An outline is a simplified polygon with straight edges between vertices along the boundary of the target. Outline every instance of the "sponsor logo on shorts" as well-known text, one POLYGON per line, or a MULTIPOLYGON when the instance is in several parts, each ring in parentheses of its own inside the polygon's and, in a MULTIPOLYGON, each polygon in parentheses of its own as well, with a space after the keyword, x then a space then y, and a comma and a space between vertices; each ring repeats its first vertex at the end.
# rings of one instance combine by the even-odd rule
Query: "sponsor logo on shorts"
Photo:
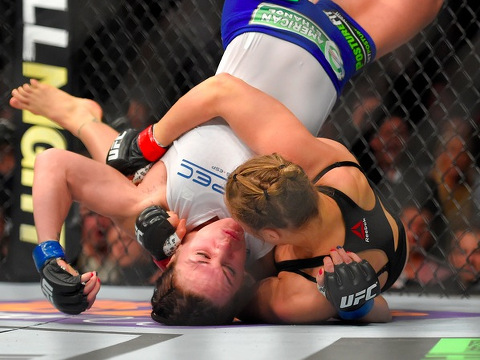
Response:
POLYGON ((345 76, 345 72, 342 58, 338 47, 317 24, 303 14, 281 6, 271 4, 261 3, 252 14, 250 24, 261 25, 294 33, 314 43, 324 55, 339 80, 342 80, 345 76))
POLYGON ((352 233, 354 234, 361 239, 368 243, 369 241, 369 234, 367 222, 365 218, 361 220, 351 228, 352 233))
POLYGON ((332 23, 334 25, 339 29, 349 45, 355 58, 356 64, 355 69, 359 70, 372 60, 372 53, 370 44, 363 33, 354 26, 337 11, 324 11, 332 23))

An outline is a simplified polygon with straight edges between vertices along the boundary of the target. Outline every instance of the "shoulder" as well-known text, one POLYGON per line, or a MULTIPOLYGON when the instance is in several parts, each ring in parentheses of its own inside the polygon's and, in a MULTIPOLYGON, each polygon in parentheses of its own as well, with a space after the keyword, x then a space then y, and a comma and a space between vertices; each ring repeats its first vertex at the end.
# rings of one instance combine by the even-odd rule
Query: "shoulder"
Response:
MULTIPOLYGON (((332 169, 322 176, 318 182, 314 185, 323 185, 332 187, 343 192, 362 208, 369 208, 375 204, 375 195, 370 183, 362 170, 354 166, 343 165, 332 169)), ((358 162, 354 156, 342 145, 333 141, 333 147, 344 154, 339 161, 351 161, 358 164, 358 162)), ((334 164, 332 162, 328 165, 334 164)), ((327 167, 325 166, 322 170, 327 167)))
POLYGON ((299 152, 301 151, 302 162, 296 161, 304 170, 311 179, 315 178, 318 174, 333 163, 344 161, 356 161, 355 158, 349 150, 343 145, 337 141, 326 138, 314 138, 314 141, 308 143, 304 143, 305 147, 297 147, 299 152))

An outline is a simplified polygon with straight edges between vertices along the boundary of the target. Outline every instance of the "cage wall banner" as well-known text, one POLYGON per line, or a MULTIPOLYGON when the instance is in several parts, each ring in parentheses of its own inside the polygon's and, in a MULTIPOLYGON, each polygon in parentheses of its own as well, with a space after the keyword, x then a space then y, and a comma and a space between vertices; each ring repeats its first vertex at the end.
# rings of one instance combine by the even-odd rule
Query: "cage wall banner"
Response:
MULTIPOLYGON (((22 0, 17 2, 14 65, 14 87, 33 79, 48 83, 69 92, 71 75, 69 71, 72 51, 70 43, 70 26, 73 15, 70 9, 68 0, 51 0, 47 2, 40 0, 22 0)), ((16 131, 16 157, 20 160, 15 170, 12 217, 13 226, 6 266, 6 273, 1 276, 13 281, 32 281, 39 278, 32 259, 32 250, 38 244, 33 217, 32 187, 34 173, 33 169, 36 156, 44 150, 52 147, 64 149, 70 148, 74 139, 71 135, 49 120, 26 111, 17 111, 15 115, 16 131)), ((66 235, 64 226, 60 240, 64 248, 66 235)))

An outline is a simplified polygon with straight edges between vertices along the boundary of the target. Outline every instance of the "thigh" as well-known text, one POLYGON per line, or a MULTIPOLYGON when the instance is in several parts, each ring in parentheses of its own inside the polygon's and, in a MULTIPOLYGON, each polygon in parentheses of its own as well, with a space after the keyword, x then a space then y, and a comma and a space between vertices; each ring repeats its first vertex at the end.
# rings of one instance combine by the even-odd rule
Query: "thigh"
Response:
POLYGON ((297 45, 265 34, 257 33, 245 33, 235 38, 228 46, 216 72, 225 72, 237 77, 275 98, 290 109, 315 137, 336 102, 336 90, 329 77, 321 65, 309 52, 297 45))

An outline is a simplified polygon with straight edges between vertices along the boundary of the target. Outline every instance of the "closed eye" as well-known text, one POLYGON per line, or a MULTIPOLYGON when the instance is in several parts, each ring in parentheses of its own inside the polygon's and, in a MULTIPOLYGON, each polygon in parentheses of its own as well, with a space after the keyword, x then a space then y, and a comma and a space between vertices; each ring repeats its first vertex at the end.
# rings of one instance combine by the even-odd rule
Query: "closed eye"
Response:
POLYGON ((225 278, 231 287, 233 284, 232 277, 234 277, 234 276, 231 272, 229 268, 230 267, 223 267, 223 272, 225 276, 225 278), (225 270, 226 269, 228 270, 225 270))
POLYGON ((226 265, 228 266, 225 266, 228 271, 231 275, 235 276, 236 272, 234 268, 230 266, 226 265))

